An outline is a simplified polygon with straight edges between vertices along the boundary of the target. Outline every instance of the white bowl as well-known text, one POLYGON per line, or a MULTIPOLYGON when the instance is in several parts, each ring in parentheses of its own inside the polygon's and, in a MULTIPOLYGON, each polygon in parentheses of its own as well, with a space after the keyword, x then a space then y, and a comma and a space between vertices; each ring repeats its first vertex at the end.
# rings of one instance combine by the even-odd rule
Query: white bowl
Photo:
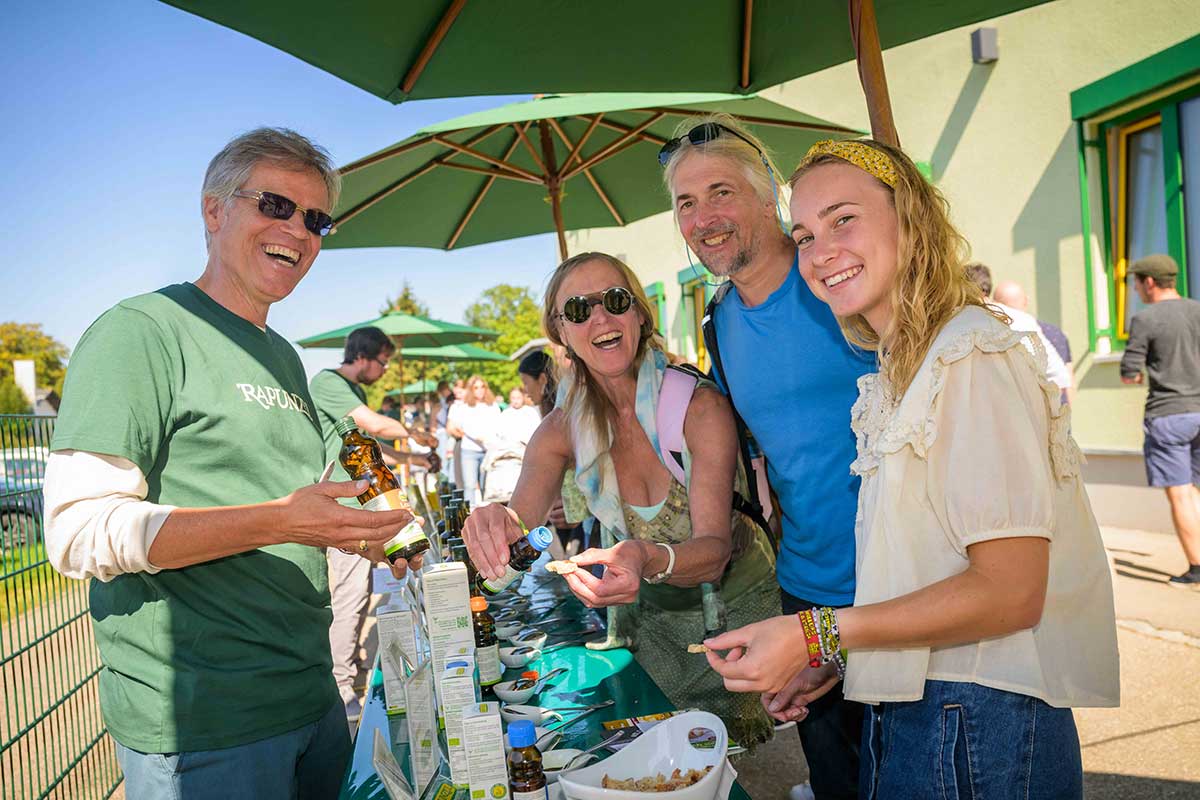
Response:
POLYGON ((559 776, 559 783, 570 800, 646 800, 647 792, 601 788, 604 775, 617 779, 631 779, 652 777, 659 773, 668 778, 676 767, 683 772, 713 766, 712 770, 696 784, 669 792, 671 800, 715 800, 726 795, 734 774, 726 762, 728 739, 725 726, 716 715, 699 710, 674 716, 656 725, 611 757, 586 767, 571 770, 559 776), (701 749, 691 746, 688 736, 693 729, 709 729, 716 735, 712 748, 701 749))
POLYGON ((524 622, 518 619, 507 621, 497 622, 495 628, 497 636, 502 639, 507 640, 526 627, 524 622))
POLYGON ((514 704, 520 704, 524 703, 533 697, 537 688, 536 685, 527 689, 517 690, 513 689, 514 684, 521 679, 516 679, 495 684, 492 689, 498 698, 507 703, 514 704))
POLYGON ((500 713, 503 719, 509 723, 519 720, 526 720, 532 722, 536 725, 540 725, 546 721, 561 720, 563 716, 556 711, 533 705, 511 704, 500 706, 500 713))
POLYGON ((545 644, 548 639, 548 634, 536 628, 526 626, 518 631, 514 636, 508 637, 514 647, 523 646, 528 646, 540 650, 545 644))
MULTIPOLYGON (((569 748, 549 750, 542 754, 543 771, 548 783, 557 782, 561 769, 574 758, 582 753, 580 749, 569 748)), ((594 754, 589 754, 590 757, 595 758, 594 754)))
POLYGON ((500 660, 507 666, 513 668, 518 668, 523 667, 541 656, 541 650, 527 645, 520 646, 500 647, 498 652, 500 660), (516 652, 519 650, 524 652, 516 652))
MULTIPOLYGON (((535 726, 534 730, 535 734, 535 740, 549 732, 544 728, 535 726)), ((503 738, 504 748, 506 753, 512 750, 509 740, 508 735, 506 732, 503 738)))

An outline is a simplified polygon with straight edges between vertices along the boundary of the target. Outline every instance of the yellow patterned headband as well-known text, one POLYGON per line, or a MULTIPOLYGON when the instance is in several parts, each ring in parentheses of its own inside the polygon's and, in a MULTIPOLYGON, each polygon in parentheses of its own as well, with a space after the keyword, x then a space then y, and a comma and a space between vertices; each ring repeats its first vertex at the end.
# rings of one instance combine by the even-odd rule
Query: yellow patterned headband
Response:
POLYGON ((860 141, 848 140, 837 141, 833 140, 822 140, 811 146, 797 169, 803 169, 820 156, 829 155, 846 161, 862 169, 895 190, 897 173, 894 163, 885 153, 860 141))

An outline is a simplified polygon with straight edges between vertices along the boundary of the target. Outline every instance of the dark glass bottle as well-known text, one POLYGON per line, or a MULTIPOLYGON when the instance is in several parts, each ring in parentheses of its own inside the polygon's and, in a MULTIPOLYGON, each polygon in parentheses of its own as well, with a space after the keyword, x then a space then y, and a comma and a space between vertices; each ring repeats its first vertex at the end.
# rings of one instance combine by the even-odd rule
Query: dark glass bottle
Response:
POLYGON ((512 800, 544 800, 548 796, 546 779, 542 765, 542 757, 535 745, 536 733, 533 723, 528 720, 518 720, 511 723, 508 728, 509 742, 512 748, 507 759, 509 779, 512 800))
POLYGON ((537 526, 525 536, 510 545, 510 557, 505 573, 499 580, 485 579, 479 584, 485 594, 498 594, 518 579, 541 555, 550 545, 555 534, 544 526, 537 526))
POLYGON ((466 545, 460 541, 452 547, 451 556, 451 560, 459 562, 464 564, 467 570, 469 595, 473 597, 482 595, 482 591, 479 587, 479 574, 470 560, 466 545))
POLYGON ((481 686, 490 686, 500 682, 503 669, 498 653, 499 641, 495 631, 495 622, 488 612, 486 599, 481 596, 473 596, 470 602, 476 647, 476 658, 481 686))
MULTIPOLYGON (((343 417, 333 426, 343 443, 339 453, 339 461, 353 480, 368 480, 368 488, 356 497, 366 510, 375 511, 398 510, 411 510, 403 488, 397 478, 384 463, 378 443, 374 439, 361 435, 352 417, 343 417)), ((428 550, 430 544, 419 522, 414 519, 383 546, 389 563, 401 558, 410 559, 428 550)))

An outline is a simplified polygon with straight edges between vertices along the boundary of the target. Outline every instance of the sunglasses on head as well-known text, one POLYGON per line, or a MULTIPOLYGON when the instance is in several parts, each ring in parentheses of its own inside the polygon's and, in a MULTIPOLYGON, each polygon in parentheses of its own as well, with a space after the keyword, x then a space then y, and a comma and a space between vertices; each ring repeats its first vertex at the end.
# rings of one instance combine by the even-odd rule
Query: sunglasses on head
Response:
POLYGON ((615 286, 600 292, 584 295, 569 297, 564 304, 562 312, 556 316, 576 324, 582 324, 590 318, 592 307, 599 304, 611 315, 621 315, 625 313, 631 308, 633 300, 631 292, 623 287, 615 286))
POLYGON ((670 139, 660 149, 658 155, 660 166, 665 167, 672 156, 682 145, 686 141, 694 145, 700 145, 713 141, 721 136, 722 132, 735 136, 750 145, 760 156, 766 165, 766 158, 761 149, 746 137, 736 131, 718 123, 710 122, 693 127, 685 136, 670 139))
POLYGON ((314 234, 323 237, 332 232, 335 223, 330 215, 322 211, 300 206, 293 200, 271 192, 236 190, 234 196, 258 201, 258 209, 265 216, 276 219, 287 220, 298 210, 302 212, 304 227, 314 234))

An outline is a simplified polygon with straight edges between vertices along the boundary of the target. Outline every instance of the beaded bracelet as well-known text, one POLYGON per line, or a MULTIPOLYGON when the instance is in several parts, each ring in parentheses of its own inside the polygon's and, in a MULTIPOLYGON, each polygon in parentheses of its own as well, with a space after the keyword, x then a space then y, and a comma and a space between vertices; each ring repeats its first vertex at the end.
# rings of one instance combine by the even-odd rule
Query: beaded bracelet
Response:
POLYGON ((846 651, 841 646, 836 611, 833 607, 820 607, 798 612, 805 634, 810 666, 815 668, 833 662, 839 676, 843 678, 846 668, 846 651))

